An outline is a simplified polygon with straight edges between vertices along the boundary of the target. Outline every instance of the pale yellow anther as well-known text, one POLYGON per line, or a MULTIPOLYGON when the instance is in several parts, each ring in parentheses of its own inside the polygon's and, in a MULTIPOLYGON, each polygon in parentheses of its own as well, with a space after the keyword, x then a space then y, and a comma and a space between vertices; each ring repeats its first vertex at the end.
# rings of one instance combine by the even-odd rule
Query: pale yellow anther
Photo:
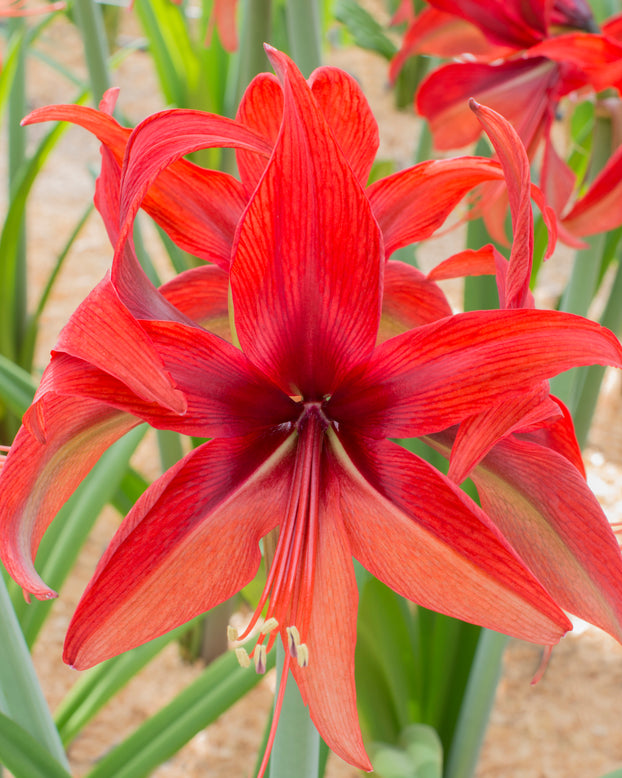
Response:
POLYGON ((297 647, 296 659, 299 667, 303 668, 308 666, 309 660, 309 651, 307 645, 303 643, 299 643, 297 647))
POLYGON ((234 627, 230 625, 228 625, 227 630, 227 638, 229 642, 233 642, 237 641, 239 635, 238 630, 234 627))
POLYGON ((298 630, 296 626, 291 626, 286 629, 288 640, 288 646, 290 653, 292 657, 297 657, 297 649, 301 642, 300 639, 300 635, 298 630))
POLYGON ((259 674, 264 674, 266 670, 267 660, 267 648, 263 645, 256 645, 253 654, 256 672, 259 674))
POLYGON ((235 649, 235 654, 241 667, 246 668, 250 667, 251 661, 250 657, 245 649, 240 647, 235 649))
POLYGON ((260 633, 262 635, 266 635, 273 631, 273 630, 278 628, 279 624, 277 618, 271 617, 265 621, 261 628, 260 633))

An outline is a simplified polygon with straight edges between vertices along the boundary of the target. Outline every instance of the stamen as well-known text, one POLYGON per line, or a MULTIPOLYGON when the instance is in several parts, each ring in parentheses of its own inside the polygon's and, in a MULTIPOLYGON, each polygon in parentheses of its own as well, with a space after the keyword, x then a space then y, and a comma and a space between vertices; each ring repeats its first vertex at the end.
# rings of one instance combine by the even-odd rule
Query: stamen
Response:
POLYGON ((255 665, 256 672, 259 674, 263 674, 266 672, 267 660, 267 651, 265 646, 261 644, 257 644, 253 652, 253 657, 255 665))
POLYGON ((243 648, 240 647, 235 649, 235 654, 241 667, 246 668, 250 667, 251 661, 250 657, 247 651, 243 648))
POLYGON ((328 423, 318 403, 306 403, 296 426, 298 434, 292 471, 287 508, 279 526, 278 539, 269 563, 267 575, 262 594, 247 626, 239 631, 229 626, 227 633, 229 640, 239 646, 259 633, 259 639, 250 654, 258 673, 264 673, 267 666, 267 656, 280 632, 280 625, 291 625, 286 628, 289 659, 295 659, 299 667, 306 667, 309 662, 309 648, 303 641, 309 629, 319 528, 320 500, 320 475, 324 437, 328 423), (266 617, 262 625, 262 613, 266 617))

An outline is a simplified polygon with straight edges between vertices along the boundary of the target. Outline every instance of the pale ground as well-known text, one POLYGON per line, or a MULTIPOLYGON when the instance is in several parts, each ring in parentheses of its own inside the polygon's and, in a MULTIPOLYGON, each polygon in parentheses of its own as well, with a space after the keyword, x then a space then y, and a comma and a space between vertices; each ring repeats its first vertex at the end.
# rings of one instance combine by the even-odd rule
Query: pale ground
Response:
MULTIPOLYGON (((579 636, 566 638, 555 652, 543 680, 533 688, 529 682, 539 662, 539 649, 514 641, 505 656, 505 668, 478 772, 478 778, 595 778, 622 764, 621 702, 622 678, 622 648, 609 638, 591 629, 579 636)), ((93 180, 89 170, 96 171, 99 160, 97 142, 84 131, 70 128, 37 182, 30 213, 32 289, 39 289, 53 260, 92 194, 93 180)), ((247 776, 252 768, 272 696, 270 678, 155 773, 160 778, 247 776)), ((82 776, 97 758, 197 676, 201 668, 183 665, 174 646, 170 646, 86 728, 69 750, 75 776, 82 776)), ((52 709, 77 677, 60 662, 62 639, 77 599, 119 519, 111 509, 101 517, 71 580, 62 594, 35 651, 35 661, 52 709)), ((45 315, 36 361, 42 367, 60 329, 70 313, 106 271, 111 255, 103 229, 94 216, 72 251, 45 315)), ((620 521, 622 510, 620 498, 622 451, 619 383, 612 377, 607 382, 587 460, 592 485, 612 521, 620 521)), ((418 126, 410 113, 396 114, 385 86, 385 64, 355 52, 335 52, 333 62, 352 71, 361 80, 381 125, 382 145, 379 156, 391 156, 408 165, 418 126)), ((138 52, 123 65, 117 81, 122 86, 120 105, 133 124, 162 106, 150 72, 148 58, 138 52)), ((32 107, 75 99, 74 91, 40 64, 32 63, 32 107)), ((55 24, 43 38, 53 51, 61 43, 68 65, 80 67, 80 49, 71 29, 55 24)), ((544 280, 545 293, 553 295, 559 287, 563 256, 551 260, 558 265, 544 280)), ((355 777, 356 771, 332 758, 327 775, 331 778, 355 777)), ((454 236, 431 244, 430 261, 449 255, 454 236)), ((43 131, 36 127, 33 136, 43 131)))

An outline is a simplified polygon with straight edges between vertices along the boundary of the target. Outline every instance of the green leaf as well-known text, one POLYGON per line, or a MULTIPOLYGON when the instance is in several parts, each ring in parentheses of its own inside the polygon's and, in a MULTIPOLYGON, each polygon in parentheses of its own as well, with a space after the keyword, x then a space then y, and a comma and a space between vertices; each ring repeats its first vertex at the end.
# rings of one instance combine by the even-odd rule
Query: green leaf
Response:
POLYGON ((352 36, 356 45, 360 47, 377 53, 389 61, 394 56, 397 50, 396 46, 385 34, 381 26, 371 15, 354 0, 337 0, 334 10, 334 15, 336 19, 344 24, 352 36))
POLYGON ((422 721, 432 726, 437 730, 447 750, 453 739, 455 725, 461 708, 463 696, 470 676, 472 664, 481 628, 419 607, 417 613, 421 646, 421 664, 425 682, 422 704, 423 712, 422 721))
POLYGON ((130 466, 126 471, 116 492, 111 501, 116 510, 123 516, 127 514, 141 495, 149 486, 148 482, 136 471, 130 466))
POLYGON ((9 38, 6 49, 3 53, 2 67, 0 70, 0 117, 3 112, 12 88, 18 64, 20 49, 24 42, 25 32, 25 28, 14 32, 9 38))
MULTIPOLYGON (((372 578, 361 591, 359 610, 358 639, 364 642, 375 658, 377 667, 385 682, 397 717, 398 730, 396 735, 408 724, 418 719, 420 714, 419 702, 421 695, 421 684, 420 665, 413 627, 413 617, 410 604, 376 579, 372 578)), ((367 678, 362 674, 357 674, 359 696, 374 692, 366 687, 379 683, 377 677, 367 678)), ((377 738, 376 733, 371 733, 373 738, 377 738)))
POLYGON ((168 0, 137 0, 135 7, 143 29, 149 41, 149 50, 155 65, 161 88, 166 101, 179 107, 189 107, 188 94, 197 78, 197 63, 183 18, 183 11, 168 0))
MULTIPOLYGON (((0 238, 0 353, 15 361, 18 355, 17 343, 15 337, 15 308, 17 301, 15 290, 19 280, 19 249, 22 224, 28 195, 33 184, 47 157, 67 127, 67 123, 60 123, 47 134, 32 157, 20 172, 19 179, 13 189, 9 207, 0 238)), ((84 102, 85 98, 84 94, 77 99, 77 104, 84 102)))
POLYGON ((23 728, 0 712, 0 760, 13 774, 17 778, 71 778, 70 773, 46 751, 44 747, 23 728))
POLYGON ((375 773, 383 778, 441 778, 443 757, 441 743, 437 733, 433 728, 422 724, 413 724, 408 727, 400 734, 400 746, 394 746, 383 743, 373 743, 370 750, 375 773))
MULTIPOLYGON (((26 728, 30 735, 36 739, 39 748, 66 764, 66 757, 35 672, 30 654, 21 631, 4 584, 4 578, 0 575, 0 633, 3 637, 0 641, 0 709, 20 725, 26 728)), ((0 762, 5 754, 0 746, 0 762)), ((4 738, 0 732, 0 742, 4 738)))
MULTIPOLYGON (((103 757, 86 778, 141 778, 150 774, 153 769, 172 756, 196 734, 212 722, 259 682, 263 677, 249 668, 241 668, 234 654, 229 652, 211 663, 199 677, 170 703, 143 724, 123 742, 103 757)), ((268 669, 274 666, 274 651, 268 654, 268 669)))
POLYGON ((475 656, 471 666, 465 692, 460 695, 462 703, 460 713, 448 751, 445 778, 472 778, 475 772, 481 747, 487 728, 501 671, 502 658, 508 639, 505 635, 482 628, 475 656))
POLYGON ((71 742, 102 707, 141 670, 169 643, 184 634, 192 626, 192 621, 166 634, 132 650, 108 660, 81 674, 79 679, 62 701, 55 713, 55 722, 64 745, 71 742))
POLYGON ((30 405, 37 387, 29 373, 4 356, 0 354, 0 398, 7 408, 18 417, 22 416, 30 405))
POLYGON ((89 203, 77 223, 63 248, 57 257, 53 268, 48 278, 36 308, 28 323, 20 354, 20 364, 28 369, 32 368, 33 355, 37 336, 40 319, 61 269, 70 250, 83 227, 94 208, 94 203, 89 203))
MULTIPOLYGON (((311 719, 308 708, 304 703, 297 685, 289 671, 279 722, 270 759, 269 778, 290 778, 294 775, 298 778, 317 778, 319 769, 319 735, 311 719)), ((284 682, 282 671, 286 650, 283 646, 281 640, 277 640, 277 691, 284 682)))

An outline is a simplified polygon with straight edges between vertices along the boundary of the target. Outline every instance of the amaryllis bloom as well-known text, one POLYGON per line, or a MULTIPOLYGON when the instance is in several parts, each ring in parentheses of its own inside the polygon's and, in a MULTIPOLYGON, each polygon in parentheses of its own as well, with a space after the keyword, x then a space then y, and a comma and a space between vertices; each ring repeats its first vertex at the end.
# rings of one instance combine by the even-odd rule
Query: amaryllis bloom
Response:
POLYGON ((61 0, 54 2, 36 5, 28 4, 27 0, 0 0, 0 17, 19 17, 39 15, 66 8, 66 3, 61 0))
POLYGON ((463 61, 441 66, 424 80, 416 96, 416 110, 428 120, 436 148, 443 150, 462 147, 476 141, 482 129, 468 108, 468 99, 472 97, 496 110, 510 120, 524 143, 530 158, 544 145, 540 183, 550 204, 566 203, 574 185, 574 176, 558 156, 551 142, 551 129, 560 100, 568 94, 586 89, 598 91, 622 85, 622 47, 614 34, 617 28, 612 21, 608 34, 596 34, 589 6, 582 0, 555 3, 537 0, 528 3, 440 0, 429 0, 429 6, 410 25, 402 47, 392 66, 392 76, 396 75, 405 58, 415 53, 430 53, 442 56, 461 57, 463 61))
POLYGON ((236 25, 236 14, 237 0, 215 0, 213 10, 214 22, 216 25, 220 39, 225 50, 232 52, 237 50, 238 46, 238 39, 236 25))
MULTIPOLYGON (((501 143, 517 238, 504 278, 506 309, 452 315, 436 286, 402 264, 386 261, 392 250, 446 217, 449 203, 465 193, 459 164, 416 167, 363 189, 375 152, 376 132, 370 110, 354 81, 337 69, 321 68, 307 82, 286 56, 271 48, 267 50, 278 78, 260 76, 245 95, 238 122, 191 111, 169 111, 147 120, 129 136, 104 113, 88 113, 96 132, 107 135, 96 201, 116 247, 112 270, 75 312, 64 329, 0 476, 0 555, 14 580, 39 599, 55 596, 33 567, 36 549, 50 521, 105 447, 139 422, 209 439, 168 470, 136 503, 106 550, 77 608, 66 636, 64 659, 82 669, 149 640, 226 600, 253 579, 261 561, 260 540, 278 528, 278 538, 262 596, 239 643, 261 630, 250 656, 260 672, 278 635, 288 647, 283 677, 290 668, 321 736, 336 753, 354 765, 370 770, 358 724, 354 678, 357 596, 352 557, 402 595, 426 607, 552 647, 571 626, 558 603, 620 637, 622 562, 616 541, 585 487, 580 522, 564 514, 551 478, 535 481, 530 470, 523 479, 533 492, 515 508, 506 498, 508 485, 518 491, 510 466, 526 466, 520 451, 503 456, 484 487, 528 535, 537 526, 539 551, 526 561, 498 527, 494 504, 487 514, 449 478, 389 438, 424 436, 446 449, 464 424, 470 464, 482 462, 518 428, 533 425, 543 439, 548 432, 534 397, 546 403, 545 379, 572 366, 595 363, 622 365, 622 348, 614 336, 597 324, 569 314, 525 308, 524 276, 530 260, 529 183, 502 118, 488 121, 501 143), (189 271, 157 291, 142 274, 127 236, 141 202, 187 245, 199 245, 195 225, 222 266, 189 271), (209 145, 232 145, 237 151, 241 182, 183 163, 182 155, 209 145), (230 314, 238 347, 206 327, 230 314), (181 216, 173 217, 172 198, 191 177, 196 190, 180 197, 181 216), (419 206, 428 192, 429 212, 403 207, 412 197, 419 206), (235 212, 233 191, 240 195, 241 209, 235 212)), ((483 170, 499 179, 499 165, 464 159, 465 178, 483 170)))

